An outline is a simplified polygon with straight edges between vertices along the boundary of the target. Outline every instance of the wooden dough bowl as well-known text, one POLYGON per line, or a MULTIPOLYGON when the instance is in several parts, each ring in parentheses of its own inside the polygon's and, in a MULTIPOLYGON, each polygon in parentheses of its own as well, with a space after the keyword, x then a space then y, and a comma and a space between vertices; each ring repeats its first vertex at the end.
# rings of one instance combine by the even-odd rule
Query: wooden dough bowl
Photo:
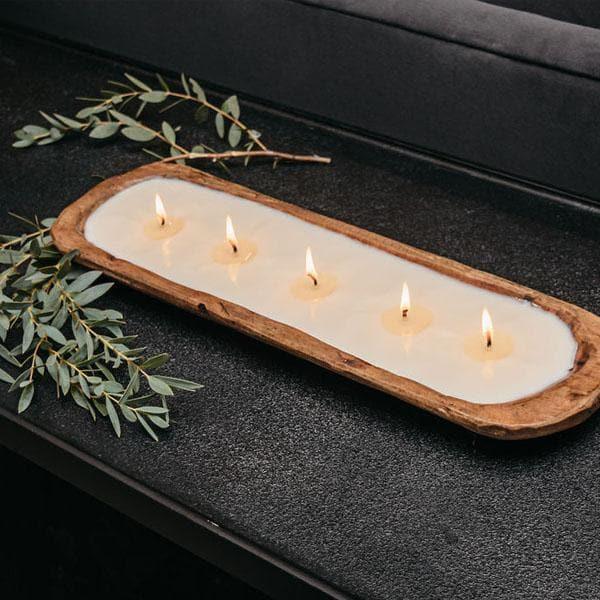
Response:
POLYGON ((184 166, 154 163, 104 181, 62 211, 51 232, 58 248, 65 253, 78 248, 80 262, 136 289, 198 315, 217 321, 357 381, 392 395, 480 434, 501 439, 519 439, 539 437, 569 428, 583 421, 597 409, 600 401, 600 318, 576 306, 506 280, 342 222, 269 197, 236 184, 184 166), (84 236, 85 221, 95 209, 122 189, 152 177, 176 178, 230 193, 286 213, 476 286, 531 302, 555 314, 569 325, 578 344, 575 364, 568 377, 536 394, 511 402, 495 404, 476 404, 442 394, 412 380, 393 374, 337 349, 297 329, 262 316, 242 307, 209 294, 179 285, 145 269, 115 257, 88 242, 84 236))

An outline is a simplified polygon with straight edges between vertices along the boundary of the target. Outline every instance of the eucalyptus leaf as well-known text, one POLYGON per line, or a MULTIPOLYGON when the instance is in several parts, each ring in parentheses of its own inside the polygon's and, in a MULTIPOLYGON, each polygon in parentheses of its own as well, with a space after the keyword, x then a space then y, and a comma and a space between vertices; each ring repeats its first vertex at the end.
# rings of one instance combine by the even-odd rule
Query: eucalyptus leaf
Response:
POLYGON ((63 334, 57 329, 55 327, 48 325, 38 325, 38 335, 41 337, 46 336, 60 344, 63 345, 67 343, 67 341, 63 334))
POLYGON ((18 403, 18 412, 19 414, 25 411, 30 405, 33 397, 34 391, 34 385, 32 382, 28 382, 27 385, 22 388, 18 403))
POLYGON ((149 421, 158 427, 162 429, 166 429, 169 427, 169 423, 166 419, 161 416, 157 415, 147 414, 149 415, 146 415, 149 421))
POLYGON ((25 125, 27 126, 23 127, 23 132, 32 136, 45 135, 49 133, 47 129, 43 127, 35 125, 25 125))
POLYGON ((169 359, 169 354, 163 353, 148 358, 141 364, 141 368, 147 370, 155 369, 160 367, 164 365, 169 359))
POLYGON ((110 137, 117 133, 119 129, 120 125, 117 123, 106 123, 97 126, 92 129, 89 135, 89 137, 97 139, 105 139, 110 137))
POLYGON ((167 122, 163 121, 161 127, 163 134, 167 140, 171 144, 176 144, 176 134, 172 126, 167 122))
POLYGON ((44 112, 39 110, 39 114, 48 122, 55 127, 62 129, 64 128, 64 124, 57 120, 56 118, 52 117, 44 112))
POLYGON ((102 275, 102 271, 87 271, 80 275, 73 281, 67 286, 68 292, 80 292, 86 289, 92 284, 102 275))
POLYGON ((77 130, 81 129, 86 125, 73 119, 55 113, 54 116, 57 120, 61 122, 68 127, 77 130))
POLYGON ((74 294, 74 298, 75 298, 79 306, 84 306, 96 300, 107 292, 113 285, 113 283, 104 283, 89 287, 81 292, 74 294))
POLYGON ((217 133, 220 138, 223 138, 225 134, 225 128, 224 117, 219 113, 217 113, 215 117, 215 125, 217 133))
POLYGON ((146 84, 137 78, 127 73, 124 73, 125 77, 132 83, 137 87, 141 89, 149 92, 152 91, 150 87, 146 84))
POLYGON ((151 389, 157 393, 163 395, 168 396, 172 396, 173 392, 171 388, 167 383, 157 376, 147 376, 147 381, 151 389))
POLYGON ((238 99, 236 95, 233 95, 228 98, 224 102, 221 107, 224 111, 230 114, 235 118, 238 119, 241 113, 238 99))
POLYGON ((201 102, 206 102, 206 95, 203 89, 198 82, 191 78, 190 77, 189 81, 193 91, 196 96, 197 99, 201 102))
POLYGON ((154 377, 165 383, 172 388, 180 389, 187 391, 196 391, 204 386, 201 384, 196 383, 188 380, 161 375, 154 377))
POLYGON ((106 410, 113 428, 117 436, 117 437, 121 437, 121 427, 119 419, 118 414, 111 400, 107 398, 106 401, 106 410))
POLYGON ((146 142, 152 140, 155 136, 154 132, 144 128, 140 127, 126 127, 121 130, 122 134, 129 139, 140 142, 146 142))
POLYGON ((204 105, 200 105, 196 110, 194 114, 194 118, 196 122, 200 125, 204 124, 208 119, 209 115, 209 111, 208 107, 204 105))
POLYGON ((11 375, 2 369, 0 367, 0 381, 2 381, 6 383, 12 384, 16 381, 15 380, 11 375))
POLYGON ((23 148, 28 147, 34 144, 34 140, 31 138, 27 138, 29 139, 22 139, 18 140, 15 142, 13 142, 12 147, 17 148, 23 148))
POLYGON ((163 91, 156 90, 154 91, 150 91, 145 93, 140 96, 140 100, 151 103, 161 103, 168 97, 167 92, 163 91))
POLYGON ((229 130, 228 137, 228 141, 230 146, 234 148, 239 144, 242 135, 242 131, 236 124, 232 124, 229 130))
POLYGON ((141 414, 137 414, 137 417, 139 422, 151 437, 156 441, 158 441, 158 436, 157 438, 156 434, 141 414))
POLYGON ((112 117, 116 119, 120 122, 124 124, 128 125, 132 127, 137 127, 140 123, 128 115, 113 109, 112 108, 109 112, 112 117))

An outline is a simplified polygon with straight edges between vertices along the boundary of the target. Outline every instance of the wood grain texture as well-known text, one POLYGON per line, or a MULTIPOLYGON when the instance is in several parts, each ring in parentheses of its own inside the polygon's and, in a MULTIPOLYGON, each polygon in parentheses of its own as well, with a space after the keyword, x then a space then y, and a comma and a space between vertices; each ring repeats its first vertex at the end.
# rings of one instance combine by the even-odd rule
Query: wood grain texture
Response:
POLYGON ((448 259, 415 248, 351 225, 269 197, 241 186, 184 166, 155 163, 103 181, 61 212, 52 229, 52 235, 60 251, 80 250, 78 262, 104 272, 115 279, 143 292, 196 314, 214 320, 357 381, 383 391, 478 433, 494 438, 519 439, 538 437, 569 428, 583 421, 598 408, 600 401, 600 317, 571 304, 448 259), (578 349, 574 367, 567 378, 536 394, 511 402, 496 404, 474 404, 440 393, 412 380, 393 374, 337 349, 297 329, 272 320, 240 306, 209 294, 179 285, 145 269, 115 257, 88 242, 84 236, 85 221, 97 207, 121 190, 143 180, 157 176, 176 178, 230 193, 286 213, 476 286, 531 302, 555 314, 569 325, 578 344, 578 349))

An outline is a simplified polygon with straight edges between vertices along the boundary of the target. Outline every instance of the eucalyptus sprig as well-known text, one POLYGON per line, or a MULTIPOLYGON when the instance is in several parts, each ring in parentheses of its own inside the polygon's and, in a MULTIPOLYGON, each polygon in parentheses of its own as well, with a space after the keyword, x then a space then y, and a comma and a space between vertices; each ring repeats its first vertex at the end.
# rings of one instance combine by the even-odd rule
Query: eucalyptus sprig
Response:
POLYGON ((142 148, 146 153, 164 162, 175 161, 183 165, 186 160, 210 160, 226 168, 226 162, 243 157, 245 166, 253 158, 271 158, 275 167, 280 160, 320 163, 330 163, 330 158, 313 155, 299 155, 270 149, 263 141, 260 132, 248 126, 240 120, 241 111, 237 95, 230 96, 220 104, 209 101, 204 90, 197 81, 182 74, 178 88, 173 90, 159 74, 154 88, 132 75, 125 73, 125 81, 108 81, 109 89, 101 90, 101 97, 84 97, 79 99, 89 103, 73 117, 67 117, 56 113, 52 115, 39 111, 48 125, 26 125, 14 133, 17 139, 12 146, 16 148, 25 148, 33 145, 42 146, 57 142, 70 133, 84 134, 95 139, 108 139, 119 133, 127 139, 142 143, 159 142, 168 149, 169 156, 164 156, 149 147, 142 148), (188 149, 179 143, 178 137, 181 127, 163 120, 160 127, 153 127, 140 119, 148 105, 162 106, 157 114, 163 114, 182 103, 193 104, 195 122, 200 125, 209 122, 211 114, 217 136, 228 145, 228 149, 218 150, 202 142, 188 149))
POLYGON ((53 244, 49 232, 54 219, 31 221, 20 217, 33 231, 17 236, 0 235, 0 264, 6 267, 0 273, 0 361, 6 369, 0 368, 0 380, 10 384, 10 390, 19 392, 18 413, 25 411, 33 400, 37 382, 47 377, 54 381, 57 397, 69 397, 96 420, 98 415, 108 418, 117 436, 121 437, 121 421, 138 422, 153 439, 158 440, 155 429, 167 429, 171 423, 166 398, 174 395, 174 390, 195 391, 202 386, 187 380, 156 374, 155 370, 163 366, 169 358, 165 353, 144 357, 145 348, 135 346, 136 336, 123 334, 123 315, 116 310, 91 307, 93 303, 110 289, 113 283, 96 283, 101 272, 83 270, 72 265, 78 251, 62 255, 53 244))

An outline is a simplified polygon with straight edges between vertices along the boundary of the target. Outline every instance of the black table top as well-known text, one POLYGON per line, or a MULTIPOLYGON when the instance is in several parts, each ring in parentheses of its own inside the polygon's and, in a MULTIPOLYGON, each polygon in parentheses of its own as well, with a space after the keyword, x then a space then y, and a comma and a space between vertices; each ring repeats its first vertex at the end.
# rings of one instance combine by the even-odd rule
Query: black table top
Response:
MULTIPOLYGON (((192 514, 204 519, 348 595, 369 598, 537 600, 549 598, 578 599, 600 597, 599 559, 600 429, 597 416, 573 430, 532 442, 500 442, 484 439, 377 392, 337 376, 218 325, 191 316, 118 285, 105 301, 124 313, 145 346, 172 353, 172 374, 205 383, 205 388, 195 395, 180 395, 172 403, 174 427, 156 444, 134 427, 126 427, 122 439, 115 438, 107 421, 94 425, 76 405, 55 400, 51 386, 41 387, 33 404, 23 417, 10 419, 21 430, 33 425, 78 452, 76 459, 113 470, 127 487, 134 481, 192 514)), ((578 208, 430 164, 381 146, 260 109, 248 107, 245 118, 278 147, 333 156, 330 167, 282 165, 274 172, 269 165, 234 169, 234 180, 260 191, 513 280, 600 313, 600 216, 595 209, 578 208)), ((4 124, 0 160, 3 205, 0 217, 1 230, 18 230, 6 211, 52 217, 98 181, 146 162, 137 149, 79 139, 18 152, 8 148, 11 130, 36 120, 37 109, 73 114, 78 94, 94 91, 129 67, 90 54, 0 32, 0 120, 4 124)), ((16 396, 2 396, 0 421, 16 411, 16 396)))

